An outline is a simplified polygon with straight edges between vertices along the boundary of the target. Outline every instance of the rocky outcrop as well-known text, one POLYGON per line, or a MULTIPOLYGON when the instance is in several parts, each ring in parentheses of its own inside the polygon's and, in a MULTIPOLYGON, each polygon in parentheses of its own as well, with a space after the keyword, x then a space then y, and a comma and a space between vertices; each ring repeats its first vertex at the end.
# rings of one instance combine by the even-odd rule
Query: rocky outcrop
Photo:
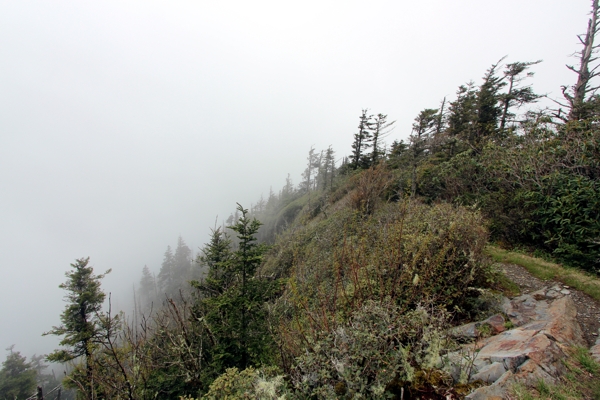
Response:
POLYGON ((470 382, 480 381, 488 385, 475 390, 466 398, 476 399, 505 398, 511 386, 517 383, 533 386, 541 379, 547 382, 555 382, 557 378, 565 372, 565 367, 561 361, 566 355, 566 348, 575 345, 581 346, 585 344, 582 332, 576 318, 577 312, 573 301, 565 291, 549 288, 503 302, 502 309, 510 323, 500 314, 490 317, 488 320, 456 328, 452 332, 455 336, 461 332, 467 337, 474 332, 474 337, 481 337, 480 333, 486 329, 495 336, 482 339, 464 347, 463 351, 447 355, 446 360, 449 371, 455 379, 459 379, 461 373, 465 379, 465 370, 470 382), (515 329, 504 330, 511 324, 515 329))
POLYGON ((598 362, 600 362, 600 331, 600 329, 598 333, 599 335, 599 336, 595 343, 595 345, 591 347, 590 352, 591 356, 598 362))

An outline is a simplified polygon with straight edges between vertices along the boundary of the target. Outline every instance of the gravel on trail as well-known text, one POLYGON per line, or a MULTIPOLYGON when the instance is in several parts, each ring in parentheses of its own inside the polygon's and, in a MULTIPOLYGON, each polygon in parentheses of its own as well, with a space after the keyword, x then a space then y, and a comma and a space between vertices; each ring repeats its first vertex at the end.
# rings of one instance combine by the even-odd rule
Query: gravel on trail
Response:
POLYGON ((518 286, 522 294, 527 294, 541 289, 545 287, 550 288, 556 286, 562 287, 561 292, 571 297, 574 301, 578 312, 577 319, 582 329, 586 341, 589 347, 593 346, 597 339, 600 332, 600 302, 583 293, 565 285, 561 282, 550 280, 544 281, 531 275, 525 268, 515 264, 502 263, 499 268, 506 276, 518 286))

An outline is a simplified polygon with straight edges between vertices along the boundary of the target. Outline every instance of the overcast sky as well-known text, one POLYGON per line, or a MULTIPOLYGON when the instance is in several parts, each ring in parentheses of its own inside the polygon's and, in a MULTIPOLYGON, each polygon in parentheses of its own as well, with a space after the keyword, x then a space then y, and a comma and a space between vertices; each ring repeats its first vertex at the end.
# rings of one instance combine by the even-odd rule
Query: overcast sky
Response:
POLYGON ((562 0, 296 1, 56 1, 0 0, 0 360, 4 360, 2 349, 13 344, 28 355, 51 351, 57 340, 39 335, 59 323, 64 293, 58 287, 74 259, 89 256, 97 272, 113 269, 102 285, 118 305, 127 301, 144 265, 157 272, 167 245, 175 246, 180 234, 194 251, 205 242, 216 217, 224 220, 239 202, 248 207, 271 188, 278 191, 289 172, 297 184, 310 146, 325 150, 331 144, 339 157, 348 153, 362 107, 399 121, 389 140, 407 138, 413 119, 422 108, 435 108, 445 95, 451 100, 459 85, 473 79, 477 84, 487 68, 506 54, 508 62, 545 60, 535 67, 534 90, 559 98, 561 84, 573 84, 574 76, 563 67, 578 48, 576 36, 585 29, 590 0, 562 0))

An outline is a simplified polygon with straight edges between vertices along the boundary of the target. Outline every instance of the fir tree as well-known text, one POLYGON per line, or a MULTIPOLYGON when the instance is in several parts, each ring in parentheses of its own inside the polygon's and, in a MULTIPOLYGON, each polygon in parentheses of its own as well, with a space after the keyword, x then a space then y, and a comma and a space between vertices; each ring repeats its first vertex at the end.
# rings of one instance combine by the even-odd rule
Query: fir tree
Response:
POLYGON ((533 62, 518 62, 507 64, 504 73, 505 79, 507 80, 508 92, 500 96, 502 108, 502 114, 500 118, 500 132, 504 135, 506 125, 510 118, 515 116, 509 111, 512 106, 520 107, 526 104, 535 103, 541 96, 534 93, 530 85, 520 86, 520 83, 525 79, 533 76, 533 72, 528 72, 522 76, 531 66, 540 63, 541 60, 533 62))
POLYGON ((373 116, 367 114, 368 110, 364 108, 359 119, 358 133, 354 134, 354 141, 352 145, 352 154, 350 157, 350 165, 352 169, 364 168, 370 166, 370 159, 366 152, 371 146, 371 142, 372 136, 371 131, 373 123, 373 116))
POLYGON ((73 270, 65 273, 67 281, 59 285, 60 289, 65 289, 68 293, 65 298, 68 303, 60 318, 62 324, 43 334, 46 335, 55 335, 64 337, 59 344, 66 347, 53 352, 46 358, 52 362, 66 362, 82 356, 86 364, 87 389, 92 393, 92 374, 92 357, 96 344, 101 340, 102 330, 99 315, 106 295, 101 289, 101 281, 110 270, 100 275, 95 275, 92 267, 88 265, 89 257, 76 260, 71 266, 73 270))
POLYGON ((165 252, 163 261, 158 276, 158 283, 160 290, 164 293, 169 293, 173 285, 174 277, 173 279, 175 261, 170 245, 165 252))
POLYGON ((142 302, 144 308, 151 304, 156 296, 156 284, 155 280, 148 267, 144 265, 142 273, 142 277, 140 281, 140 293, 142 302))
POLYGON ((26 399, 34 392, 36 385, 36 371, 30 362, 27 362, 26 357, 22 356, 19 352, 13 351, 13 346, 8 348, 9 354, 6 359, 2 364, 2 369, 0 369, 0 399, 26 399))
POLYGON ((384 150, 381 145, 381 140, 387 136, 391 131, 391 129, 395 121, 387 122, 387 116, 380 113, 374 119, 372 126, 372 150, 370 158, 370 165, 376 165, 384 154, 384 150))

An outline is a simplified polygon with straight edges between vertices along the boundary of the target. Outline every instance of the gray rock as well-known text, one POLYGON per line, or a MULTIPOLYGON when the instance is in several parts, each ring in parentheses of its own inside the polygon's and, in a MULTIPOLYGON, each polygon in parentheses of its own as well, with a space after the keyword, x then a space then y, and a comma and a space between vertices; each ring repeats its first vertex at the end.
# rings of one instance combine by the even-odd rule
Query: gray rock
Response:
POLYGON ((472 375, 469 382, 479 381, 478 380, 491 384, 500 378, 507 370, 503 363, 498 362, 494 362, 494 363, 487 365, 479 370, 476 374, 472 375))
POLYGON ((477 327, 480 323, 474 322, 452 328, 449 331, 450 336, 456 339, 474 339, 478 337, 477 327))
POLYGON ((513 374, 512 371, 507 371, 498 379, 492 385, 479 388, 465 397, 465 399, 474 400, 479 400, 502 399, 506 398, 507 393, 509 388, 514 382, 513 374))
MULTIPOLYGON (((513 323, 519 327, 484 340, 477 355, 477 368, 472 378, 490 382, 495 378, 492 385, 475 390, 467 399, 479 399, 504 398, 510 385, 519 382, 533 387, 540 379, 553 384, 557 377, 565 373, 565 368, 561 360, 566 356, 562 349, 566 346, 582 345, 584 341, 581 329, 577 321, 577 312, 572 298, 567 296, 558 298, 550 303, 542 299, 542 292, 539 291, 530 295, 521 296, 503 304, 503 308, 513 323)), ((600 342, 590 350, 592 355, 600 361, 600 342)), ((544 297, 549 298, 548 291, 544 297)))

